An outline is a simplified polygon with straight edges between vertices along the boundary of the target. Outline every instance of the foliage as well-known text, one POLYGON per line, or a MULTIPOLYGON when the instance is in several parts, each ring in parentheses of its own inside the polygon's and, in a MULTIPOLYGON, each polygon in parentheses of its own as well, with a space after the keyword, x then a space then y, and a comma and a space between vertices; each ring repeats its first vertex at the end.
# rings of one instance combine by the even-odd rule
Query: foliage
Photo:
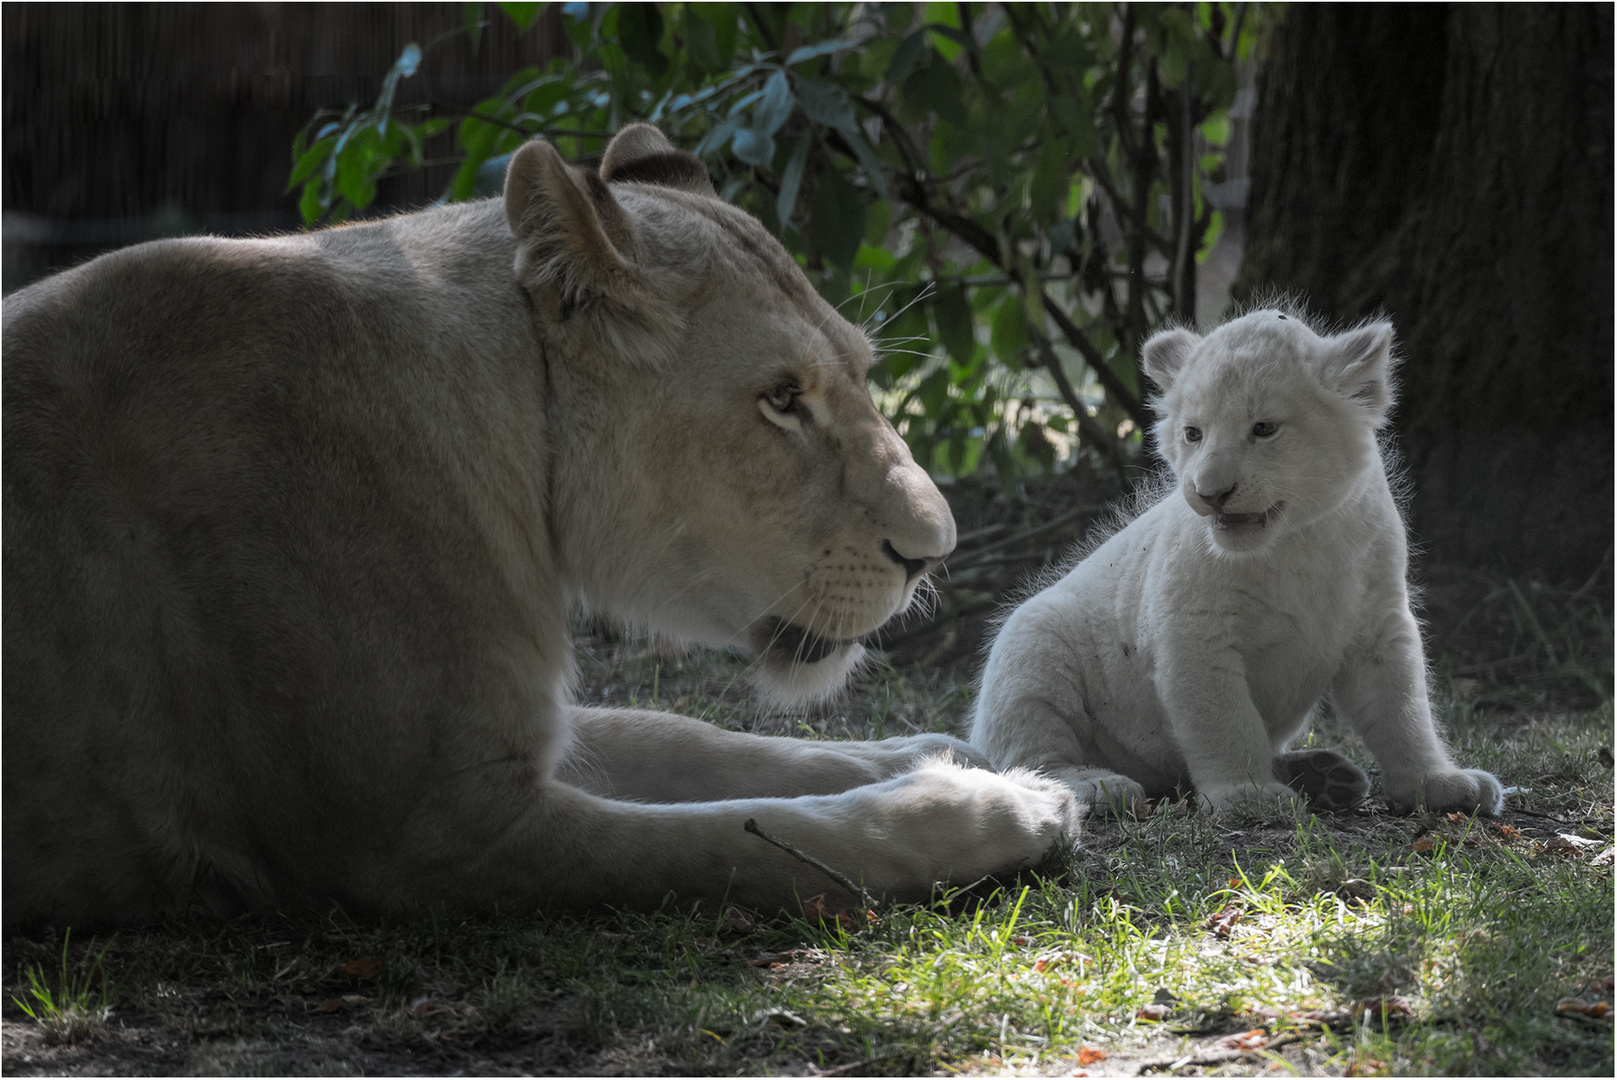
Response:
POLYGON ((26 983, 25 996, 12 995, 12 1002, 25 1014, 41 1026, 53 1042, 71 1043, 100 1032, 108 1013, 107 992, 101 966, 106 947, 92 957, 83 975, 75 975, 69 961, 70 930, 63 933, 60 967, 55 990, 51 989, 42 965, 29 963, 20 975, 26 983))
MULTIPOLYGON (((956 476, 990 465, 1004 481, 1074 462, 1081 452, 1124 476, 1148 421, 1134 359, 1142 339, 1162 320, 1194 318, 1195 263, 1217 239, 1222 223, 1205 190, 1222 175, 1237 59, 1249 57, 1276 20, 1272 9, 1250 4, 678 4, 565 4, 562 19, 573 55, 513 73, 498 94, 466 107, 431 98, 400 106, 400 86, 417 75, 434 45, 406 47, 372 107, 321 112, 296 141, 289 191, 299 187, 306 220, 340 219, 371 204, 380 178, 438 160, 459 161, 445 198, 495 193, 508 154, 531 136, 552 139, 567 157, 589 161, 622 124, 647 119, 704 159, 722 196, 753 212, 778 233, 830 301, 846 303, 887 348, 872 377, 881 400, 923 464, 956 476), (425 150, 451 141, 453 149, 437 159, 425 150)), ((539 4, 499 4, 521 28, 534 23, 539 4)), ((478 34, 485 5, 468 4, 466 35, 478 34)))

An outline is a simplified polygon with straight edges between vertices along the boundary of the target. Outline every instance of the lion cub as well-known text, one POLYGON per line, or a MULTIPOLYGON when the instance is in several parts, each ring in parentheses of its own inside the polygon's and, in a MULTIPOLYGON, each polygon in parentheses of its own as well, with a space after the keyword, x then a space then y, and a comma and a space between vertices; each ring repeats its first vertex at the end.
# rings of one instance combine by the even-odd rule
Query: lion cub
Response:
POLYGON ((1504 791, 1491 773, 1456 768, 1435 728, 1428 699, 1422 645, 1406 588, 1407 541, 1376 439, 1391 410, 1392 326, 1382 322, 1323 338, 1294 314, 1262 309, 1225 324, 1204 338, 1180 328, 1157 333, 1143 347, 1144 370, 1162 390, 1154 434, 1184 497, 1166 491, 1056 582, 1021 605, 1002 626, 985 668, 970 740, 1000 767, 1030 766, 1064 782, 1088 802, 1122 803, 1193 784, 1203 805, 1218 811, 1244 798, 1307 796, 1317 807, 1336 808, 1360 802, 1369 788, 1366 774, 1334 751, 1286 751, 1327 692, 1378 761, 1389 804, 1498 813, 1504 791))

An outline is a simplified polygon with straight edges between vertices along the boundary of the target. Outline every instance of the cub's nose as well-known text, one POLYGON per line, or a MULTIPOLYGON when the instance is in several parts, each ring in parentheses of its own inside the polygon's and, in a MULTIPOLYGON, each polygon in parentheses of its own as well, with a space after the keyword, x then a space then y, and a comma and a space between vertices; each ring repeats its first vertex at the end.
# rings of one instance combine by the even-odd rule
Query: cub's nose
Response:
POLYGON ((912 580, 936 567, 943 560, 936 558, 907 558, 897 550, 889 540, 883 540, 882 551, 894 562, 903 568, 906 574, 906 581, 912 580))
POLYGON ((1196 492, 1199 497, 1216 511, 1222 511, 1227 500, 1233 496, 1237 489, 1238 483, 1231 485, 1227 490, 1216 494, 1206 494, 1198 488, 1196 492))

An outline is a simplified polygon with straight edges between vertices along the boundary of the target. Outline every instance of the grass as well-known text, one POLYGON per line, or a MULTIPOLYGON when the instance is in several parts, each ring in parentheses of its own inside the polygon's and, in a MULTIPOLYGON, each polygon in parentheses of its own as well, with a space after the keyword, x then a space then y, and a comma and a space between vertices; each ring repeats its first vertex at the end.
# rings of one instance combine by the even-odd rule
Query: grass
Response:
MULTIPOLYGON (((230 921, 177 918, 88 940, 80 933, 10 938, 5 949, 4 1070, 8 1073, 348 1074, 353 1073, 791 1074, 1086 1073, 1609 1075, 1614 1067, 1610 1003, 1613 956, 1611 709, 1497 708, 1490 692, 1443 699, 1444 720, 1462 762, 1494 770, 1516 790, 1497 823, 1443 815, 1393 817, 1378 798, 1353 813, 1213 819, 1166 801, 1141 819, 1092 819, 1074 857, 926 905, 880 907, 865 926, 845 927, 716 907, 551 918, 519 913, 382 920, 272 912, 230 921), (111 1007, 99 1031, 51 1042, 41 994, 69 1008, 111 1007)), ((820 738, 944 729, 964 717, 972 692, 960 672, 871 669, 842 701, 787 717, 764 712, 745 689, 743 661, 723 656, 675 657, 649 644, 582 639, 582 697, 674 709, 735 728, 820 738)), ((1328 716, 1312 737, 1370 765, 1356 739, 1328 716)))

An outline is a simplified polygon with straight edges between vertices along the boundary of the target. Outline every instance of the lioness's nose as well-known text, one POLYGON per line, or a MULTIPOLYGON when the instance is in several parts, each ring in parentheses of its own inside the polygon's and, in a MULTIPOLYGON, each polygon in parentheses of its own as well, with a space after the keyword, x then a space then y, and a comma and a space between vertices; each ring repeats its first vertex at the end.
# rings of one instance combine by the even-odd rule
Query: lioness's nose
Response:
POLYGON ((907 581, 928 572, 940 564, 942 560, 938 558, 909 558, 899 552, 894 546, 890 540, 883 540, 882 551, 896 563, 905 569, 907 581))

